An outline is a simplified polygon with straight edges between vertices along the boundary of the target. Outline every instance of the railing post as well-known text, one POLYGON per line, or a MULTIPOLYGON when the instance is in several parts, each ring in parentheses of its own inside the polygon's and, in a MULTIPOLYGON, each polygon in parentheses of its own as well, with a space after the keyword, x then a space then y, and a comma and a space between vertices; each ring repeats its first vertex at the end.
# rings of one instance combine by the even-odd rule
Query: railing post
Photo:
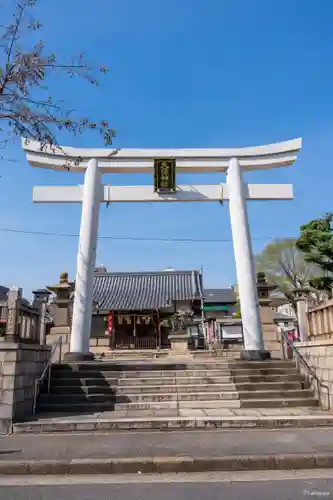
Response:
POLYGON ((33 409, 33 414, 37 413, 36 412, 36 409, 38 393, 39 379, 35 380, 34 391, 33 409))
POLYGON ((52 362, 52 352, 51 350, 50 361, 49 359, 48 376, 48 395, 50 392, 51 382, 51 378, 52 362))
POLYGON ((59 344, 59 364, 61 364, 62 358, 62 337, 58 338, 60 339, 59 344))

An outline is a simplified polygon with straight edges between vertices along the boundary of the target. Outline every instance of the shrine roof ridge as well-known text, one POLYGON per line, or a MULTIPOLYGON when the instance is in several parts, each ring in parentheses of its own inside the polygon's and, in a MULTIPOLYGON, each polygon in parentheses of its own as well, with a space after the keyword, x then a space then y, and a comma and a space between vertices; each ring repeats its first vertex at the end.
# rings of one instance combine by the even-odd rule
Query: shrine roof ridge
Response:
POLYGON ((139 276, 160 275, 165 275, 178 274, 176 275, 185 274, 193 274, 191 273, 201 274, 201 271, 197 269, 180 270, 174 269, 163 269, 165 270, 153 271, 124 271, 126 272, 118 271, 113 272, 111 271, 100 271, 96 270, 94 273, 95 276, 139 276))

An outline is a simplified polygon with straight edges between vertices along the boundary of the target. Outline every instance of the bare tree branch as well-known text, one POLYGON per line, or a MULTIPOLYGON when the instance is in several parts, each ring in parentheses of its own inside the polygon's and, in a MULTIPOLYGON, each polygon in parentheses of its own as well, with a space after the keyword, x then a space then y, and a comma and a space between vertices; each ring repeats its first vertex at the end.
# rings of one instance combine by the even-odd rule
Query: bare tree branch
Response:
MULTIPOLYGON (((63 101, 55 102, 51 95, 42 95, 49 91, 46 80, 56 72, 66 73, 69 78, 79 77, 96 86, 99 84, 98 79, 82 54, 72 57, 70 62, 58 61, 54 53, 46 54, 43 40, 38 39, 34 42, 25 43, 25 30, 29 30, 37 33, 43 26, 37 19, 28 17, 28 11, 36 6, 37 0, 14 0, 14 23, 2 24, 3 32, 0 38, 2 42, 3 58, 2 64, 0 52, 0 121, 5 123, 6 131, 13 136, 23 135, 30 139, 39 141, 43 145, 58 145, 56 137, 58 131, 65 130, 75 135, 80 134, 87 130, 93 130, 102 135, 106 144, 111 144, 115 133, 106 120, 93 121, 86 117, 78 117, 73 109, 68 109, 63 101)), ((107 73, 107 67, 101 67, 96 71, 101 74, 107 73)), ((5 133, 2 127, 0 134, 5 133)))

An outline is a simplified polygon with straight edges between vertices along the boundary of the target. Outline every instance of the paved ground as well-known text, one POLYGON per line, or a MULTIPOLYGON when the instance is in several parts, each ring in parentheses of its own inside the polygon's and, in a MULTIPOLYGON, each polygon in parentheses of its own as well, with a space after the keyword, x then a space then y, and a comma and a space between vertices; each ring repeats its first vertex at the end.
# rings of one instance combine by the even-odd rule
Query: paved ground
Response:
POLYGON ((303 453, 307 454, 329 452, 333 452, 333 429, 327 428, 307 429, 263 430, 241 430, 170 432, 130 432, 103 434, 78 434, 22 435, 0 436, 0 461, 7 460, 66 460, 78 458, 118 458, 178 456, 199 457, 217 457, 234 455, 277 454, 303 453))
POLYGON ((154 481, 147 483, 140 482, 97 484, 56 485, 48 486, 12 486, 8 487, 1 485, 0 492, 0 500, 125 500, 167 500, 171 499, 176 500, 215 500, 219 499, 242 500, 252 499, 261 500, 303 500, 307 498, 331 498, 333 494, 333 479, 322 478, 312 479, 310 472, 308 478, 296 479, 255 481, 251 480, 242 482, 216 482, 209 480, 194 480, 190 482, 182 481, 182 477, 176 482, 171 481, 167 482, 163 481, 159 484, 154 481))

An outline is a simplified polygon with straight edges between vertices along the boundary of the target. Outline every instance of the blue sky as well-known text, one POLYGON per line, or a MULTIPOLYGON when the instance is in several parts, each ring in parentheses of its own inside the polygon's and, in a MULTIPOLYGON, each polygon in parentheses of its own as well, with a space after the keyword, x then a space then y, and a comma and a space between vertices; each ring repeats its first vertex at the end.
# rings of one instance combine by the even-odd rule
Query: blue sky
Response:
MULTIPOLYGON (((116 147, 226 147, 259 145, 303 136, 304 145, 300 158, 294 167, 246 175, 247 182, 295 183, 295 200, 290 202, 253 202, 249 204, 249 214, 255 252, 260 251, 272 238, 298 235, 299 225, 332 209, 331 139, 333 128, 333 42, 332 27, 333 3, 329 0, 306 2, 302 0, 96 0, 39 0, 38 16, 45 26, 43 34, 47 47, 65 59, 82 50, 94 65, 107 65, 110 70, 97 89, 84 82, 53 78, 51 88, 55 95, 92 118, 107 119, 117 132, 116 147)), ((227 286, 235 281, 235 269, 227 204, 132 205, 101 206, 100 235, 121 238, 130 237, 224 239, 217 243, 147 242, 105 239, 99 241, 97 262, 114 271, 159 270, 168 267, 188 269, 203 266, 205 285, 211 287, 227 286)), ((32 185, 77 184, 83 181, 80 175, 34 169, 28 165, 18 143, 5 153, 19 161, 0 164, 0 229, 6 228, 78 234, 80 222, 80 206, 32 205, 32 185)), ((78 238, 16 234, 0 231, 0 283, 5 285, 20 284, 28 296, 32 289, 55 283, 60 272, 67 270, 74 279, 78 238)), ((102 145, 98 135, 88 134, 78 138, 63 135, 59 139, 63 144, 94 147, 102 145)), ((151 183, 150 176, 120 175, 113 179, 106 175, 104 182, 133 185, 151 183)), ((200 183, 225 182, 222 175, 181 176, 181 182, 200 183)))

